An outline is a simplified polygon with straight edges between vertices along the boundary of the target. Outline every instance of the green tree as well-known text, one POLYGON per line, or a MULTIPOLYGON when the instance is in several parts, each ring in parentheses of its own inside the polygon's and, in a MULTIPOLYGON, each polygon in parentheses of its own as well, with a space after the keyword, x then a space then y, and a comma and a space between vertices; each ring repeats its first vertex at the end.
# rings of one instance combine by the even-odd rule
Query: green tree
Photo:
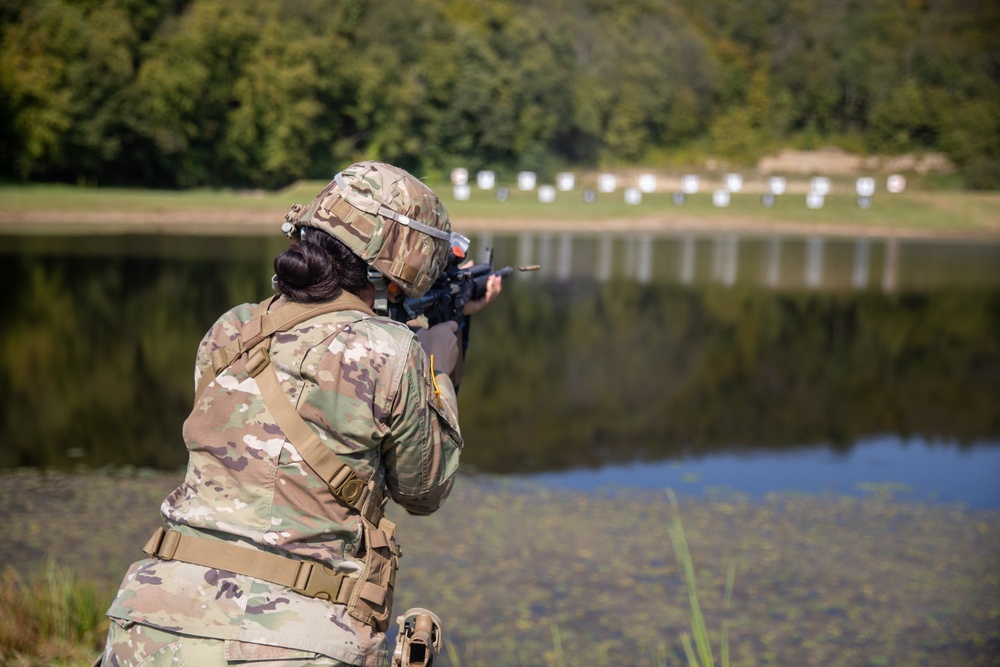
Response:
POLYGON ((126 13, 108 4, 97 5, 88 11, 59 0, 52 0, 25 7, 18 22, 4 31, 0 55, 0 82, 10 113, 10 135, 16 143, 7 150, 14 154, 7 164, 11 174, 25 178, 43 174, 77 180, 90 180, 96 177, 104 163, 115 160, 121 155, 125 133, 122 123, 125 87, 133 75, 133 60, 138 41, 126 13))
POLYGON ((21 13, 20 20, 5 30, 0 55, 0 84, 3 88, 6 105, 9 110, 8 146, 5 151, 11 156, 5 163, 7 174, 26 178, 41 170, 40 165, 59 159, 62 149, 61 137, 73 124, 71 91, 66 87, 67 65, 65 56, 53 52, 58 44, 67 44, 66 40, 57 39, 62 33, 72 31, 74 16, 62 11, 61 3, 54 2, 42 8, 28 7, 21 13))
POLYGON ((974 185, 991 188, 1000 154, 996 125, 1000 71, 995 55, 995 35, 1000 32, 999 5, 985 0, 764 0, 752 3, 706 0, 612 2, 608 0, 419 0, 403 3, 362 3, 346 0, 12 0, 0 8, 0 177, 167 186, 228 185, 276 186, 301 177, 326 177, 348 160, 370 156, 438 177, 456 164, 504 169, 531 168, 547 173, 563 166, 647 162, 679 146, 695 146, 746 163, 782 143, 850 142, 880 151, 946 150, 974 185))
POLYGON ((311 175, 311 156, 324 152, 330 153, 341 124, 337 115, 330 112, 321 100, 339 97, 337 93, 345 87, 343 77, 332 63, 317 56, 327 50, 343 52, 347 49, 346 40, 337 35, 312 34, 306 21, 288 21, 272 8, 264 20, 259 38, 248 50, 244 66, 233 83, 231 105, 225 117, 225 135, 219 146, 221 157, 231 159, 239 176, 254 184, 274 187, 311 175))
POLYGON ((239 178, 238 166, 218 148, 226 138, 229 111, 239 104, 233 89, 261 36, 264 19, 260 2, 248 2, 235 5, 224 0, 201 0, 192 4, 188 10, 163 26, 148 46, 149 57, 144 60, 139 70, 135 88, 138 109, 132 128, 153 143, 158 153, 160 173, 180 185, 231 183, 239 178))
POLYGON ((936 138, 934 124, 923 93, 915 81, 909 80, 900 87, 893 90, 884 102, 876 104, 871 114, 870 125, 870 141, 876 149, 887 153, 902 152, 915 147, 925 148, 933 145, 936 138))
POLYGON ((617 161, 632 163, 642 157, 648 148, 649 133, 640 95, 636 87, 631 85, 625 87, 612 109, 604 135, 605 161, 617 161))

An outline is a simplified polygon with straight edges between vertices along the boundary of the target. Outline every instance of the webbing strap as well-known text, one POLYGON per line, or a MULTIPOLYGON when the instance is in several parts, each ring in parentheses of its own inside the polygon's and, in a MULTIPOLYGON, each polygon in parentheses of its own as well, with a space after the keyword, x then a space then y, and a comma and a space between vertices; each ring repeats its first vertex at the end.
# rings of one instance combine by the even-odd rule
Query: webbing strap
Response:
POLYGON ((224 347, 216 349, 212 354, 213 369, 216 375, 231 364, 236 358, 262 341, 278 332, 285 331, 296 325, 325 313, 347 310, 358 310, 374 316, 374 313, 359 297, 340 289, 340 293, 333 300, 319 304, 309 304, 286 302, 273 310, 268 310, 276 298, 276 295, 260 303, 249 321, 242 328, 240 336, 224 347))
POLYGON ((161 527, 151 537, 143 549, 149 556, 165 560, 175 560, 252 577, 288 587, 303 595, 346 605, 349 601, 357 581, 342 573, 338 573, 319 562, 293 559, 252 548, 241 547, 231 543, 210 540, 182 534, 175 530, 167 530, 161 527))
MULTIPOLYGON (((375 613, 384 605, 394 584, 396 561, 400 554, 394 540, 395 525, 384 517, 385 498, 373 480, 365 483, 348 464, 342 462, 298 412, 283 388, 268 354, 273 334, 323 313, 351 309, 373 314, 369 308, 353 295, 343 293, 334 301, 310 307, 302 307, 296 304, 281 304, 274 313, 267 313, 273 298, 257 305, 250 322, 244 325, 238 338, 227 347, 226 357, 220 360, 225 366, 216 368, 217 373, 234 361, 239 354, 247 353, 246 370, 254 379, 264 402, 281 431, 303 459, 326 483, 335 497, 361 514, 363 530, 368 548, 359 586, 352 580, 348 589, 343 577, 319 564, 310 564, 309 572, 295 571, 293 584, 285 584, 304 594, 337 602, 345 602, 352 617, 382 630, 383 618, 375 613), (340 577, 335 592, 329 579, 340 577), (388 550, 388 556, 379 552, 388 550)), ((231 560, 244 554, 216 554, 214 543, 207 547, 197 547, 197 553, 177 555, 178 549, 192 539, 167 531, 163 536, 154 535, 147 547, 147 553, 244 573, 252 568, 253 576, 283 584, 293 574, 282 569, 280 582, 264 571, 264 565, 239 562, 240 570, 235 570, 231 560), (169 546, 165 549, 161 546, 168 538, 169 546)), ((196 404, 211 381, 204 376, 198 384, 196 404)), ((265 567, 288 567, 268 562, 265 567)))
MULTIPOLYGON (((269 312, 270 307, 277 298, 277 294, 258 304, 249 321, 243 325, 239 336, 224 347, 216 348, 211 354, 212 372, 203 374, 198 383, 195 394, 196 405, 212 380, 244 353, 279 332, 285 331, 305 321, 326 313, 349 310, 357 310, 370 315, 375 314, 360 298, 341 289, 339 293, 332 301, 316 304, 305 304, 286 302, 269 312)), ((254 377, 268 360, 257 359, 248 359, 248 372, 254 377)), ((262 354, 268 354, 265 347, 262 354)))
MULTIPOLYGON (((299 414, 283 390, 269 356, 271 336, 321 314, 343 310, 358 310, 374 315, 369 307, 353 294, 343 291, 333 300, 319 305, 284 303, 271 312, 267 311, 276 298, 267 299, 259 304, 237 338, 224 348, 217 349, 213 354, 213 364, 220 363, 225 364, 215 372, 220 372, 244 351, 248 352, 247 371, 256 381, 264 401, 281 430, 306 462, 328 485, 335 496, 349 506, 359 511, 377 527, 382 517, 383 495, 373 483, 367 484, 356 475, 351 467, 341 461, 299 414)), ((213 378, 207 372, 198 383, 195 400, 196 405, 213 378)))
POLYGON ((283 433, 296 449, 305 462, 326 482, 335 496, 352 508, 362 512, 367 500, 372 508, 365 508, 368 519, 377 526, 381 517, 382 493, 372 484, 367 484, 357 476, 351 467, 339 459, 330 447, 326 446, 315 432, 296 410, 281 387, 273 365, 269 364, 255 378, 263 400, 283 433))
POLYGON ((266 313, 271 301, 259 303, 250 322, 264 322, 263 333, 271 329, 268 319, 279 326, 264 338, 254 327, 249 337, 242 331, 238 341, 257 341, 255 346, 250 349, 247 362, 247 371, 255 379, 265 404, 284 434, 307 464, 325 481, 334 495, 348 506, 359 511, 377 527, 382 517, 383 495, 373 483, 366 484, 348 464, 342 462, 300 415, 282 388, 274 366, 270 361, 268 350, 273 333, 316 315, 339 309, 354 309, 359 303, 367 313, 371 312, 363 302, 352 294, 344 292, 333 301, 312 307, 294 303, 284 304, 271 314, 266 313))

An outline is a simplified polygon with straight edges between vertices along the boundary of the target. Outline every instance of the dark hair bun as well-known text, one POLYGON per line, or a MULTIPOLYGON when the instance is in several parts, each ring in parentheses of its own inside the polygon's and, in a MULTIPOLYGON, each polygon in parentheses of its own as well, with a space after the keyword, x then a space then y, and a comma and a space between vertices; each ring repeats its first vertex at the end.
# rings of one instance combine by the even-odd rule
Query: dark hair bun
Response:
POLYGON ((302 240, 274 258, 276 288, 291 301, 303 303, 313 303, 326 301, 335 297, 339 288, 362 298, 371 288, 368 276, 368 265, 350 250, 344 243, 322 230, 308 227, 296 230, 302 240))
POLYGON ((294 301, 305 302, 322 300, 322 295, 332 294, 339 287, 339 277, 333 266, 329 252, 307 240, 292 246, 274 259, 274 264, 278 290, 294 301))

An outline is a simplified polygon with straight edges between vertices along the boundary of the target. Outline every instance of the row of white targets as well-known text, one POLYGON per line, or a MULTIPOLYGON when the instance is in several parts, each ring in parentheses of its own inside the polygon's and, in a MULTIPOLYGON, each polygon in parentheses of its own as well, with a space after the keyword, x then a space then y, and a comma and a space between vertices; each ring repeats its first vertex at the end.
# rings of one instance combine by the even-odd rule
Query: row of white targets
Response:
MULTIPOLYGON (((555 185, 548 184, 538 185, 536 173, 529 171, 522 171, 517 174, 517 188, 522 191, 537 191, 539 201, 543 203, 553 203, 558 192, 569 192, 576 188, 576 178, 572 172, 557 173, 555 185)), ((731 194, 743 191, 743 176, 737 173, 729 173, 723 177, 723 186, 712 191, 712 201, 714 206, 722 208, 730 206, 731 194)), ((643 194, 657 192, 657 178, 650 173, 638 176, 637 185, 624 188, 624 200, 627 205, 641 205, 643 194)), ((812 177, 806 197, 806 207, 812 209, 822 208, 831 188, 830 178, 824 177, 812 177)), ((583 200, 588 203, 596 202, 598 193, 607 194, 614 193, 618 188, 618 178, 613 174, 599 174, 595 188, 586 188, 583 192, 583 200)), ((772 176, 767 179, 765 192, 761 197, 761 204, 769 209, 776 204, 778 196, 785 194, 788 182, 784 177, 772 176)), ((497 187, 495 171, 483 170, 476 173, 476 186, 482 190, 496 190, 496 200, 503 202, 509 198, 510 192, 506 186, 497 187)), ((464 168, 455 168, 451 174, 454 198, 458 201, 467 201, 472 197, 468 171, 464 168)), ((682 207, 689 195, 698 193, 701 188, 701 179, 696 175, 688 174, 680 178, 680 189, 671 196, 673 203, 682 207)), ((865 209, 870 208, 876 188, 875 178, 870 177, 856 178, 855 189, 858 207, 865 209)), ((893 174, 886 179, 886 190, 890 193, 899 193, 905 191, 906 183, 903 175, 893 174)))

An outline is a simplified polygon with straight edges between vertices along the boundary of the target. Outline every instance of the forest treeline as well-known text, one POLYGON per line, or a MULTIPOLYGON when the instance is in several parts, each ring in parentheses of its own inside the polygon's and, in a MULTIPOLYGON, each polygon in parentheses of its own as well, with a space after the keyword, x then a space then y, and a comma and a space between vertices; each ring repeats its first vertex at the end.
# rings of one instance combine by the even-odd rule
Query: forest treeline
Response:
POLYGON ((279 187, 301 178, 323 179, 356 158, 378 158, 439 178, 455 165, 508 172, 526 167, 546 175, 565 167, 633 165, 670 166, 712 157, 744 166, 776 148, 836 145, 862 153, 943 151, 955 162, 967 187, 1000 189, 1000 6, 992 0, 767 0, 749 3, 714 0, 411 0, 404 2, 360 2, 356 0, 6 0, 0 8, 0 178, 164 187, 227 186, 279 187))

